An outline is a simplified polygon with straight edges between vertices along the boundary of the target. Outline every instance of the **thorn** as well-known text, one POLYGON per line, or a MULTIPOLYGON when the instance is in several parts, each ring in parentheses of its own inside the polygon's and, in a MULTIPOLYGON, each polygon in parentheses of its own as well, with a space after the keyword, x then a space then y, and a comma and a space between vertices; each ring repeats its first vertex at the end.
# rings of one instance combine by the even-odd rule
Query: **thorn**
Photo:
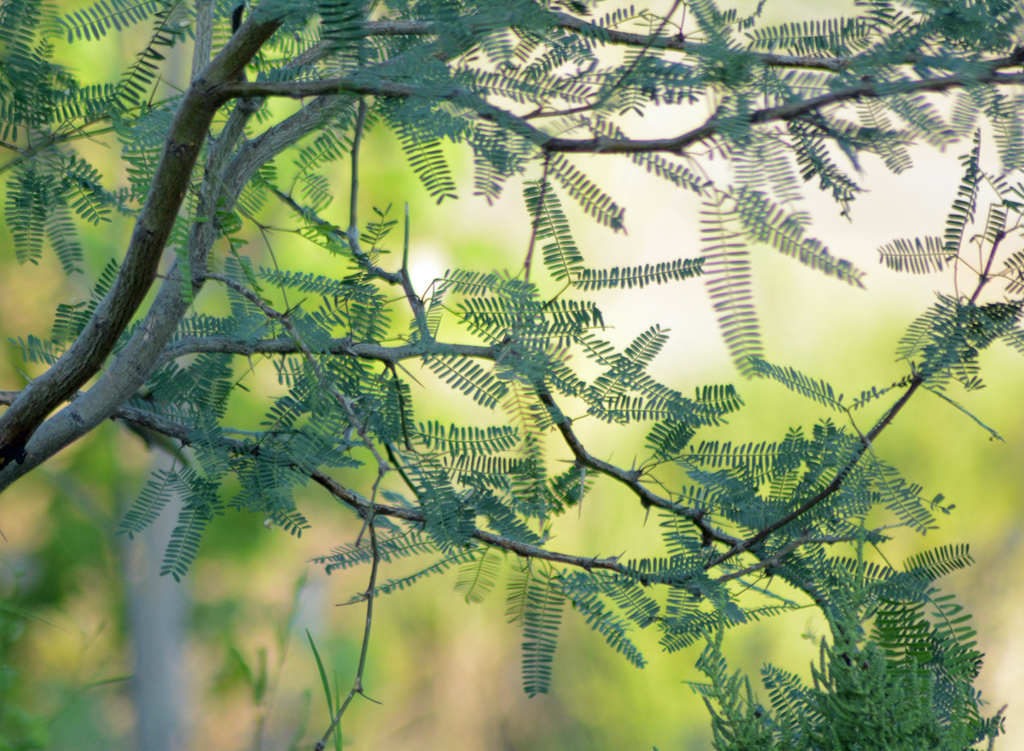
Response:
POLYGON ((243 2, 233 9, 231 17, 231 31, 232 35, 239 29, 242 24, 242 20, 245 9, 245 3, 243 2))

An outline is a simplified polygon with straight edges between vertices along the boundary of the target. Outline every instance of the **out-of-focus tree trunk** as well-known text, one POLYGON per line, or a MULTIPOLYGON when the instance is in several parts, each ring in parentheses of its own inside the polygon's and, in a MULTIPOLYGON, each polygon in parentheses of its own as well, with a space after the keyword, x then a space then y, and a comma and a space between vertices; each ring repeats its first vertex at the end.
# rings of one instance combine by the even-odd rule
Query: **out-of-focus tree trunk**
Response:
POLYGON ((161 515, 151 528, 131 541, 125 540, 124 553, 127 603, 130 633, 135 659, 132 694, 137 716, 137 748, 141 751, 184 751, 187 742, 186 714, 187 680, 184 652, 185 622, 190 604, 186 582, 178 583, 172 577, 160 577, 160 568, 166 545, 176 522, 176 514, 172 511, 161 515))

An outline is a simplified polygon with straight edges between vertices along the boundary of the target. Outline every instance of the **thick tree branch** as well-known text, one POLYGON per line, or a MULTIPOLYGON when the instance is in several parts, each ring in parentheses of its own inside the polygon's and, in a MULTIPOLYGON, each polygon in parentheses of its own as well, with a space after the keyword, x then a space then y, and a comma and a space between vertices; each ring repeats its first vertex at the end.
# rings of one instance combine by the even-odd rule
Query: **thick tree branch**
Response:
MULTIPOLYGON (((193 82, 183 98, 172 123, 154 176, 152 189, 139 215, 120 271, 110 291, 100 303, 84 330, 59 360, 44 374, 30 383, 21 396, 0 418, 0 471, 11 462, 25 463, 29 439, 50 412, 65 401, 98 372, 152 285, 162 254, 190 181, 195 162, 219 102, 211 93, 219 85, 236 77, 248 61, 280 25, 276 20, 258 22, 251 19, 228 43, 193 82)), ((0 475, 0 490, 8 484, 7 478, 0 475)))
MULTIPOLYGON (((24 464, 10 463, 0 471, 0 490, 90 430, 133 396, 162 360, 161 351, 187 310, 189 303, 181 293, 183 288, 179 269, 176 262, 164 281, 152 307, 136 333, 98 383, 69 406, 45 422, 32 437, 24 464)), ((190 230, 189 267, 193 270, 205 270, 209 252, 219 234, 218 211, 231 209, 242 190, 260 166, 303 135, 320 127, 345 103, 333 97, 319 99, 253 141, 246 142, 232 158, 235 145, 244 132, 245 124, 261 104, 259 99, 244 100, 235 108, 210 151, 196 209, 196 220, 190 230)), ((192 293, 197 295, 202 286, 201 276, 193 276, 192 293)))

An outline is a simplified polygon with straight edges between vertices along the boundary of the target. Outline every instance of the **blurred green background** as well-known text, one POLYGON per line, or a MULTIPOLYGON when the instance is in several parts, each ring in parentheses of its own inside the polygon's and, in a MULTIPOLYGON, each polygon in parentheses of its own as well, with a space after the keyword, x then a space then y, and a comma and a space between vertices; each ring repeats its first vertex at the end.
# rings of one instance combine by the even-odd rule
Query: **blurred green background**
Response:
MULTIPOLYGON (((300 508, 313 525, 300 539, 265 529, 260 518, 230 512, 211 527, 193 570, 181 584, 156 576, 175 511, 133 542, 115 534, 117 523, 152 471, 169 466, 169 457, 110 421, 0 495, 0 691, 24 714, 21 738, 54 749, 172 748, 264 749, 309 748, 325 731, 329 716, 306 630, 345 693, 351 684, 363 629, 364 606, 338 607, 366 586, 366 570, 326 575, 308 560, 356 537, 360 523, 315 486, 300 494, 300 508)), ((634 635, 650 664, 636 671, 567 610, 550 695, 526 699, 519 676, 520 628, 506 623, 501 588, 481 605, 468 605, 454 590, 451 574, 377 601, 365 688, 379 706, 358 698, 343 722, 345 744, 363 749, 708 749, 708 713, 684 681, 700 679, 692 665, 701 646, 671 656, 659 653, 656 632, 634 635)), ((979 684, 993 711, 1007 703, 1007 735, 996 748, 1024 750, 1024 671, 1021 524, 1024 495, 1024 380, 1020 355, 998 347, 982 357, 988 388, 962 401, 1006 439, 996 443, 961 414, 926 393, 913 400, 875 449, 931 494, 944 493, 957 507, 927 538, 901 531, 885 551, 892 561, 936 544, 969 542, 977 565, 943 582, 971 610, 986 663, 979 684)), ((897 177, 869 158, 851 224, 808 184, 815 234, 837 254, 869 270, 866 292, 842 286, 764 248, 756 256, 756 292, 769 359, 825 379, 850 396, 905 375, 892 356, 899 335, 939 292, 954 291, 952 276, 900 277, 878 266, 876 247, 894 238, 939 233, 960 172, 956 157, 967 145, 942 153, 915 149, 915 169, 897 177)), ((701 437, 738 441, 779 439, 789 427, 809 426, 824 415, 813 405, 770 383, 737 382, 700 280, 652 289, 598 293, 612 342, 623 344, 654 323, 673 329, 671 345, 653 367, 655 376, 685 392, 706 383, 735 382, 747 406, 729 425, 701 437)), ((374 206, 411 204, 413 278, 419 290, 450 266, 489 271, 521 265, 529 227, 516 183, 495 208, 468 194, 436 207, 418 183, 392 137, 378 129, 368 138, 361 200, 364 222, 374 206)), ((698 255, 697 204, 691 197, 614 158, 589 157, 577 163, 625 205, 628 234, 613 234, 572 213, 577 242, 592 265, 635 265, 698 255)), ((86 231, 86 274, 66 278, 50 253, 37 266, 16 264, 9 235, 0 227, 0 389, 19 389, 40 367, 26 364, 7 336, 48 335, 56 304, 84 299, 108 258, 121 259, 131 226, 119 218, 86 231)), ((639 503, 609 482, 599 481, 582 506, 556 524, 554 545, 568 553, 635 556, 657 546, 657 518, 646 521, 639 503)), ((734 665, 754 672, 766 661, 807 675, 825 623, 809 609, 733 630, 725 641, 734 665)), ((144 28, 57 52, 87 83, 114 79, 143 42, 144 28)), ((487 424, 489 416, 414 368, 419 418, 487 424)), ((642 453, 643 425, 629 430, 578 422, 590 452, 623 464, 642 453)), ((232 403, 228 424, 241 425, 266 408, 258 393, 279 390, 272 368, 258 365, 232 403)), ((282 234, 270 236, 279 264, 330 273, 342 267, 282 234)), ((76 146, 108 176, 108 187, 124 183, 115 143, 99 138, 76 146)), ((675 132, 681 126, 666 112, 626 123, 639 131, 675 132)), ((778 3, 772 14, 792 20, 822 13, 822 3, 778 3)), ((339 165, 334 221, 342 222, 347 166, 339 165)), ((267 247, 255 231, 247 250, 257 264, 268 263, 267 247)), ((273 205, 260 220, 275 226, 288 225, 288 213, 273 205)), ((468 154, 450 149, 453 164, 469 175, 468 154)), ((217 308, 223 300, 208 289, 196 303, 217 308)), ((352 472, 338 478, 365 491, 366 478, 352 472)), ((187 70, 186 49, 170 68, 187 70)), ((7 706, 8 733, 17 718, 7 706)), ((287 153, 277 163, 287 174, 287 153)))

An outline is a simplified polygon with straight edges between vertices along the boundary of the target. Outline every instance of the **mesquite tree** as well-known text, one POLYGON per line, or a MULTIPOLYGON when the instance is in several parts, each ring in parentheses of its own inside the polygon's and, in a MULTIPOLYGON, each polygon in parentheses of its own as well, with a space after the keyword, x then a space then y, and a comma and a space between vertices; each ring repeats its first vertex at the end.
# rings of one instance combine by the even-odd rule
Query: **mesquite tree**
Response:
POLYGON ((58 306, 51 335, 18 339, 24 358, 48 368, 21 388, 0 393, 0 491, 109 418, 173 444, 176 464, 153 475, 120 525, 130 537, 164 513, 178 514, 163 573, 182 578, 195 558, 203 531, 231 507, 297 534, 307 525, 293 491, 312 482, 363 520, 363 532, 319 561, 328 571, 363 564, 368 568, 366 632, 356 679, 334 722, 362 688, 375 597, 455 567, 463 595, 480 600, 507 567, 509 614, 523 627, 523 684, 530 695, 548 690, 559 628, 568 605, 628 661, 644 665, 629 630, 653 625, 669 652, 699 642, 716 748, 887 748, 965 748, 999 733, 999 717, 982 717, 973 683, 981 663, 953 602, 932 586, 937 577, 971 562, 965 546, 933 548, 892 569, 865 558, 900 526, 925 532, 945 503, 902 477, 872 445, 915 394, 978 389, 978 353, 998 339, 1023 352, 1024 253, 1020 249, 1023 185, 1021 9, 1009 0, 861 0, 853 16, 778 26, 719 6, 712 0, 661 2, 658 7, 606 9, 591 0, 264 0, 247 7, 211 0, 105 0, 77 11, 36 0, 7 0, 0 8, 0 136, 6 185, 5 219, 19 260, 33 262, 49 247, 70 275, 82 262, 79 223, 131 222, 131 241, 97 279, 90 301, 58 306), (808 234, 808 217, 796 207, 810 182, 850 212, 861 155, 877 155, 895 173, 910 167, 907 145, 960 143, 963 169, 947 223, 934 236, 895 240, 879 251, 890 269, 920 273, 954 269, 959 285, 913 321, 898 349, 905 376, 844 400, 828 383, 766 359, 752 296, 751 248, 766 245, 840 284, 862 285, 863 272, 808 234), (656 322, 623 350, 603 340, 604 318, 589 292, 677 283, 702 277, 739 376, 774 379, 832 412, 810 430, 793 429, 774 443, 720 443, 699 437, 743 404, 734 387, 657 382, 646 369, 669 339, 656 322), (452 269, 420 290, 409 277, 409 217, 359 216, 360 149, 370 128, 392 131, 426 189, 440 202, 467 190, 501 201, 509 180, 520 182, 531 227, 522 264, 507 271, 452 269), (574 241, 563 201, 616 232, 626 226, 614 189, 589 178, 580 159, 623 159, 700 198, 699 257, 595 269, 574 241), (822 611, 831 628, 810 686, 771 665, 764 668, 765 705, 748 679, 729 670, 719 649, 723 630, 797 606, 758 582, 781 579, 822 611), (650 550, 616 558, 561 550, 547 539, 551 520, 580 504, 598 476, 658 522, 650 550), (97 39, 140 22, 154 25, 149 41, 117 82, 86 86, 51 59, 56 46, 97 39), (344 276, 254 263, 244 238, 261 233, 310 247, 348 266, 344 276), (641 462, 622 467, 589 450, 579 415, 612 424, 646 423, 641 462), (416 402, 447 386, 493 414, 485 427, 417 420, 416 402), (224 423, 226 408, 247 375, 272 368, 287 393, 266 397, 266 412, 244 425, 224 423), (75 147, 88 134, 119 148, 128 183, 100 173, 75 147), (630 136, 631 116, 659 109, 700 123, 648 139, 630 136), (177 95, 157 94, 169 47, 191 48, 191 74, 177 95), (459 186, 445 140, 473 153, 473 186, 459 186), (385 581, 382 567, 408 555, 426 559, 419 574, 385 581), (291 227, 269 227, 259 218, 274 205, 288 207, 291 227), (336 469, 365 466, 363 486, 339 483, 336 469), (437 376, 422 384, 404 366, 415 361, 437 376), (303 101, 292 115, 271 107, 278 97, 303 101), (997 148, 986 163, 980 132, 993 135, 997 148), (730 166, 709 175, 711 158, 730 166))

